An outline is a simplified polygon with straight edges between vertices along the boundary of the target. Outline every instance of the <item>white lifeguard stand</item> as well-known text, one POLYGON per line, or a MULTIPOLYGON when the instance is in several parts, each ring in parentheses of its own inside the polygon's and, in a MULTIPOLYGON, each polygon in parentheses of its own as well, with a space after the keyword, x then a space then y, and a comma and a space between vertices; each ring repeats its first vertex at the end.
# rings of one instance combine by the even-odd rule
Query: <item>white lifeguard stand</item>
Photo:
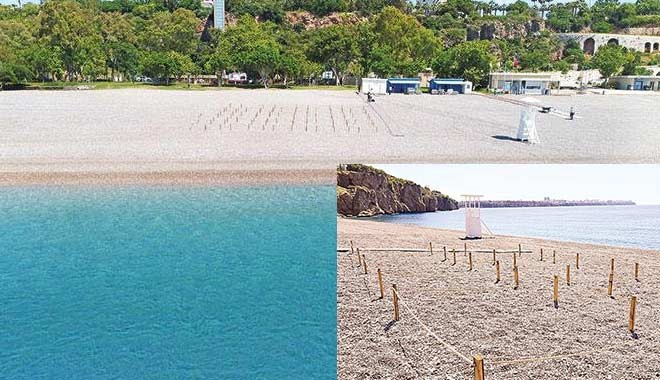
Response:
POLYGON ((534 98, 530 97, 521 98, 522 105, 519 124, 517 132, 517 138, 518 140, 532 144, 539 144, 540 142, 536 127, 536 116, 538 109, 538 107, 541 102, 534 98))
POLYGON ((480 199, 484 196, 480 195, 461 195, 464 199, 465 217, 465 223, 466 239, 482 239, 482 225, 480 213, 480 199))

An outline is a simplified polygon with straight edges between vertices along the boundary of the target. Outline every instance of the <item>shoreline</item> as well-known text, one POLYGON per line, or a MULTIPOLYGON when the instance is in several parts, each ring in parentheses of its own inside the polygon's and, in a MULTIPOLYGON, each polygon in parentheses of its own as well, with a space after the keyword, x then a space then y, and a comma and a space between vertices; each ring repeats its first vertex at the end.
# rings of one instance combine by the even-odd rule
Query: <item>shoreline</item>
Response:
MULTIPOLYGON (((572 244, 599 249, 621 249, 641 251, 645 251, 660 254, 660 250, 651 248, 620 246, 579 241, 565 240, 558 240, 533 236, 515 235, 495 234, 494 238, 470 239, 466 240, 459 237, 461 241, 469 244, 473 244, 479 242, 488 242, 494 239, 508 239, 531 240, 550 244, 554 243, 558 245, 572 244)), ((395 223, 373 220, 366 220, 374 217, 365 217, 363 218, 338 216, 338 225, 340 219, 345 220, 351 220, 359 222, 375 223, 388 225, 399 226, 433 232, 464 236, 464 231, 451 229, 423 226, 410 223, 395 223)))
POLYGON ((306 169, 294 170, 278 169, 256 170, 224 170, 156 171, 74 171, 46 172, 28 171, 0 172, 0 188, 27 186, 86 186, 90 185, 113 186, 136 185, 161 186, 250 186, 285 185, 335 185, 334 169, 306 169))

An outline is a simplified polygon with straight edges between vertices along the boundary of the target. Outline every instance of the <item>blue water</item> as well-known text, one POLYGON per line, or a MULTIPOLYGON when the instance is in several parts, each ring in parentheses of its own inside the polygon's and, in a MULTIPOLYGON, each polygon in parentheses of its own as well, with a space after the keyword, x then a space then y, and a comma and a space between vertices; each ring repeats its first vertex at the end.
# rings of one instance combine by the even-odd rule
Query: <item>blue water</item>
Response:
MULTIPOLYGON (((481 209, 482 220, 495 234, 534 237, 556 240, 602 244, 614 246, 653 249, 660 250, 660 206, 583 206, 579 207, 505 208, 481 209)), ((395 223, 401 223, 438 228, 464 230, 465 226, 465 215, 463 209, 457 211, 415 214, 406 214, 376 217, 376 220, 395 223)))
POLYGON ((0 379, 235 379, 336 378, 336 196, 334 186, 303 187, 211 188, 0 188, 0 379))

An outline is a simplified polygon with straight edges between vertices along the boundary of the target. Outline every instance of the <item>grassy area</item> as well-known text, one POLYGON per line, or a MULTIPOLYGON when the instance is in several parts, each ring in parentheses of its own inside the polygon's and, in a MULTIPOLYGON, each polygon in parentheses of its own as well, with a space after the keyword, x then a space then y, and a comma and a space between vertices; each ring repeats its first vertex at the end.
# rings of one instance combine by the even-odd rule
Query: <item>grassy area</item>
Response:
MULTIPOLYGON (((220 87, 214 86, 194 84, 189 85, 184 82, 176 82, 168 85, 133 82, 111 82, 100 81, 96 82, 30 82, 13 89, 38 90, 55 90, 74 89, 77 87, 87 86, 93 90, 120 89, 135 88, 146 89, 169 90, 189 90, 206 91, 236 89, 262 89, 263 85, 249 85, 233 86, 225 85, 220 87)), ((320 85, 305 86, 301 85, 285 86, 278 84, 269 87, 273 89, 306 90, 321 90, 344 91, 356 91, 356 86, 352 85, 348 86, 320 85)))

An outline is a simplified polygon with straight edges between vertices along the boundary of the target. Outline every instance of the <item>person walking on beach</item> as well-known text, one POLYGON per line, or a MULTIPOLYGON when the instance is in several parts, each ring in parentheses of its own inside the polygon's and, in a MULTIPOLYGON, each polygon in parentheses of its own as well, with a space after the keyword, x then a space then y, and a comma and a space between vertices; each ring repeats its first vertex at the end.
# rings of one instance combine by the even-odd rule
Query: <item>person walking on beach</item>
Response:
POLYGON ((574 118, 575 112, 573 107, 571 107, 570 110, 569 114, 570 120, 574 120, 574 118))

